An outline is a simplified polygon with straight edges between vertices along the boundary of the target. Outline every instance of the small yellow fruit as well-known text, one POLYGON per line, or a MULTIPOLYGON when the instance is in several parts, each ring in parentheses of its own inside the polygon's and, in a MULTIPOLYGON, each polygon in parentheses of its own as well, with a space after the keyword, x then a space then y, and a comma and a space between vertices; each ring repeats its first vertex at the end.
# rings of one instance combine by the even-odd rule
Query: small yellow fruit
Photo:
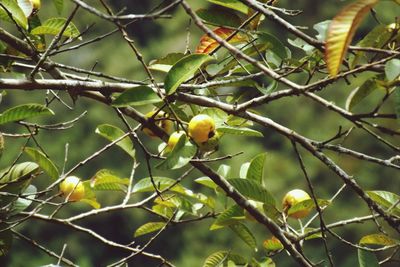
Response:
MULTIPOLYGON (((308 193, 302 190, 298 189, 295 189, 290 191, 284 196, 282 204, 283 204, 283 208, 285 213, 293 206, 301 202, 306 200, 311 199, 311 198, 308 193)), ((311 211, 311 209, 304 209, 293 213, 289 215, 290 217, 298 219, 306 217, 311 211)))
POLYGON ((183 131, 179 131, 177 132, 173 132, 170 136, 167 145, 164 151, 168 153, 172 151, 178 142, 182 135, 186 135, 187 134, 183 131))
MULTIPOLYGON (((164 130, 164 132, 169 133, 172 131, 173 127, 173 121, 168 118, 168 114, 160 110, 154 118, 155 122, 156 125, 164 130)), ((143 132, 149 136, 154 138, 157 137, 151 130, 147 128, 143 128, 143 132)), ((155 110, 147 113, 146 116, 148 118, 152 118, 157 111, 155 110)))
POLYGON ((214 119, 207 115, 204 114, 200 114, 195 116, 190 120, 188 130, 189 136, 198 144, 202 143, 207 141, 215 135, 215 123, 214 119))
POLYGON ((83 184, 78 177, 74 176, 69 176, 65 178, 65 179, 60 185, 60 191, 64 196, 68 198, 68 201, 78 201, 82 199, 85 195, 85 189, 83 184))

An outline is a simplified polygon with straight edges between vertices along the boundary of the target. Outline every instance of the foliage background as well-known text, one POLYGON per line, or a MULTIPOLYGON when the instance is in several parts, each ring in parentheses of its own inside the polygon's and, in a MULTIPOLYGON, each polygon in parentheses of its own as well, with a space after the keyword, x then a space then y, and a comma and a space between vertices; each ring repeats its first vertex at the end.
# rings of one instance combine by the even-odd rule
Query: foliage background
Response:
MULTIPOLYGON (((288 141, 272 131, 264 130, 265 139, 230 136, 222 138, 219 154, 223 155, 243 151, 242 155, 226 162, 233 167, 231 176, 237 176, 240 165, 265 150, 268 154, 265 174, 267 186, 278 201, 290 189, 307 187, 291 145, 288 141)), ((65 144, 69 143, 69 154, 67 168, 72 166, 106 144, 105 140, 93 133, 97 125, 104 123, 119 124, 113 110, 81 98, 71 111, 65 112, 65 107, 56 103, 52 108, 57 113, 54 117, 41 122, 46 123, 69 120, 86 111, 87 115, 68 131, 42 132, 37 138, 58 167, 63 165, 65 144)), ((160 236, 157 242, 153 243, 148 251, 167 255, 176 266, 200 266, 209 253, 226 248, 241 253, 251 253, 249 248, 228 229, 209 231, 211 220, 198 223, 171 227, 160 236)), ((131 37, 137 42, 146 61, 163 57, 169 52, 184 52, 187 31, 190 27, 190 47, 193 51, 202 33, 193 24, 189 25, 188 18, 181 8, 176 8, 173 19, 137 22, 128 27, 131 37)), ((292 97, 263 106, 259 111, 278 122, 312 138, 323 140, 335 135, 339 125, 348 126, 340 117, 303 98, 292 97)), ((62 54, 54 58, 59 62, 89 69, 97 62, 95 70, 114 75, 140 80, 145 78, 145 73, 127 45, 118 33, 102 42, 87 46, 72 53, 62 54)), ((61 226, 46 227, 46 223, 35 221, 21 231, 61 252, 64 243, 68 243, 66 255, 82 266, 104 266, 121 256, 120 252, 106 247, 84 235, 71 232, 61 226)), ((84 221, 96 231, 121 243, 127 243, 137 227, 149 220, 148 214, 138 209, 108 214, 84 221)), ((365 189, 389 190, 400 187, 400 180, 392 178, 399 175, 395 170, 330 154, 347 171, 352 174, 365 189)), ((287 19, 295 25, 307 26, 309 33, 315 33, 312 27, 316 23, 332 18, 348 1, 290 1, 280 0, 278 6, 304 10, 302 15, 287 19)), ((98 169, 107 168, 113 170, 123 177, 128 177, 132 165, 121 162, 122 152, 114 148, 74 174, 88 180, 98 169)), ((0 266, 37 266, 52 263, 52 259, 20 240, 13 243, 13 251, 0 266)), ((304 156, 312 181, 318 185, 316 194, 323 198, 330 198, 341 184, 338 178, 313 158, 304 156)), ((345 191, 325 213, 327 223, 368 213, 361 200, 345 191)), ((35 102, 44 102, 45 91, 26 92, 14 90, 7 92, 0 105, 0 109, 4 110, 17 104, 35 102)), ((329 86, 324 94, 342 107, 350 89, 363 82, 368 74, 350 78, 351 86, 342 82, 329 86)), ((357 251, 333 239, 330 245, 333 255, 342 255, 335 258, 336 266, 357 266, 357 251)), ((345 141, 349 146, 356 147, 368 154, 373 153, 384 158, 390 157, 379 145, 373 146, 371 140, 353 135, 345 141)), ((119 1, 108 1, 117 10, 125 6, 134 13, 143 13, 162 1, 123 0, 119 1)), ((1 169, 14 160, 25 140, 7 138, 5 153, 0 162, 1 169)), ((354 225, 339 233, 355 243, 362 236, 369 233, 369 228, 363 225, 354 225)), ((389 22, 400 10, 383 1, 378 7, 377 14, 380 21, 389 22)), ((275 35, 288 46, 287 38, 293 38, 267 20, 262 23, 262 29, 275 35)), ((80 11, 73 21, 81 31, 94 21, 95 17, 80 11)), ((88 39, 113 29, 109 24, 103 24, 96 19, 96 23, 84 38, 88 39)), ((40 11, 42 20, 55 14, 55 9, 50 0, 42 0, 43 7, 40 11)), ((358 30, 355 39, 365 35, 376 23, 370 15, 358 30)), ((315 253, 314 258, 323 255, 322 242, 318 240, 308 242, 305 248, 315 253)), ((251 224, 260 245, 269 235, 263 227, 251 224)), ((191 182, 194 178, 201 177, 201 173, 195 172, 182 183, 196 190, 206 190, 191 182)), ((99 198, 103 206, 114 202, 122 195, 103 194, 99 198)), ((132 266, 152 266, 156 263, 138 256, 131 262, 132 266)), ((77 203, 63 209, 64 214, 89 209, 83 204, 77 203)), ((289 266, 294 263, 282 252, 278 257, 279 266, 289 266)), ((23 127, 12 125, 0 128, 2 132, 22 132, 23 127)), ((147 176, 145 162, 137 170, 135 177, 139 179, 147 176)), ((210 5, 205 1, 187 1, 195 8, 210 5)), ((66 6, 62 16, 67 17, 72 5, 70 1, 65 1, 66 6)), ((159 142, 142 136, 155 150, 159 142)), ((35 184, 39 187, 46 184, 39 176, 35 184)), ((365 100, 365 105, 374 100, 372 96, 365 100)), ((266 253, 262 249, 255 253, 262 255, 266 253)), ((141 238, 137 238, 137 244, 145 241, 141 238)), ((291 47, 293 53, 302 53, 291 47)), ((87 1, 95 6, 97 1, 87 1)), ((143 157, 138 148, 138 158, 143 157)), ((10 74, 0 74, 4 78, 10 74)), ((170 177, 177 173, 171 172, 170 177)))

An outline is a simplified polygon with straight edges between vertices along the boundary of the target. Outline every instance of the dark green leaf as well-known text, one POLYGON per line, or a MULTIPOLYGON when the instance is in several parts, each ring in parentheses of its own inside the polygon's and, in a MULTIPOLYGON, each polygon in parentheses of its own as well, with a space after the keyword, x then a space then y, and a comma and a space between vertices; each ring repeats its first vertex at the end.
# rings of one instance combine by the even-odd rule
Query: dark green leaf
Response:
POLYGON ((346 101, 346 110, 352 110, 354 106, 355 106, 374 91, 380 88, 380 86, 377 82, 376 78, 378 77, 376 75, 375 77, 367 80, 359 87, 358 87, 351 92, 348 97, 346 101))
POLYGON ((268 51, 272 51, 274 53, 282 59, 286 59, 288 56, 288 54, 285 47, 281 41, 279 39, 272 35, 268 33, 262 32, 264 33, 259 33, 258 37, 259 39, 259 43, 265 44, 268 46, 267 49, 268 51))
POLYGON ((23 211, 31 205, 33 199, 35 199, 35 194, 37 191, 36 187, 30 184, 22 194, 22 196, 17 199, 13 204, 13 206, 11 212, 12 215, 17 214, 23 211))
POLYGON ((46 107, 42 105, 36 104, 23 104, 25 105, 21 105, 13 107, 5 111, 1 114, 0 115, 0 124, 3 124, 11 122, 23 120, 37 116, 44 115, 54 115, 53 111, 46 107))
POLYGON ((180 85, 182 83, 192 77, 201 66, 205 63, 214 59, 210 56, 205 54, 192 54, 187 56, 186 56, 181 59, 175 63, 166 76, 164 86, 167 94, 169 95, 174 93, 180 85))
POLYGON ((134 237, 138 237, 143 235, 157 231, 161 229, 165 226, 165 222, 150 222, 141 226, 135 231, 134 236, 134 237))
POLYGON ((236 27, 240 26, 241 22, 241 20, 239 16, 228 9, 217 7, 209 7, 211 8, 197 10, 196 13, 200 18, 209 23, 219 26, 227 26, 236 28, 236 27))
POLYGON ((224 264, 230 261, 234 262, 237 265, 244 265, 248 262, 245 258, 240 255, 226 251, 220 251, 214 253, 209 256, 208 256, 203 265, 203 267, 217 267, 226 266, 222 264, 224 264))
MULTIPOLYGON (((95 131, 98 134, 102 136, 110 141, 112 141, 116 140, 125 134, 122 130, 115 126, 107 124, 102 124, 97 127, 95 131)), ((135 158, 135 151, 133 147, 133 144, 131 140, 128 136, 127 136, 115 144, 123 149, 129 155, 133 158, 135 158)))
POLYGON ((218 229, 234 224, 238 222, 238 220, 243 220, 244 218, 244 214, 243 209, 239 206, 235 205, 228 208, 218 216, 214 222, 210 227, 210 230, 214 230, 218 229))
POLYGON ((49 177, 55 180, 59 178, 59 172, 55 164, 42 152, 34 148, 28 147, 24 147, 24 152, 34 161, 39 165, 41 169, 49 175, 49 177))
POLYGON ((257 245, 256 240, 254 236, 248 228, 244 224, 240 223, 236 223, 229 226, 231 230, 233 230, 249 247, 255 250, 257 250, 257 245))
POLYGON ((400 121, 400 87, 396 87, 395 91, 393 92, 394 96, 395 113, 396 113, 397 120, 400 121))
POLYGON ((113 101, 112 105, 118 107, 135 106, 139 106, 151 104, 160 102, 162 101, 160 98, 150 87, 146 86, 138 86, 127 90, 122 93, 116 97, 117 98, 113 101))
POLYGON ((8 228, 8 225, 4 223, 1 223, 0 226, 0 258, 8 254, 11 248, 13 238, 11 230, 3 230, 8 228))
POLYGON ((64 0, 52 0, 55 7, 56 7, 58 14, 61 14, 63 10, 64 4, 64 0))
POLYGON ((380 266, 377 258, 373 252, 368 251, 360 249, 358 249, 358 256, 359 266, 362 267, 378 267, 380 266))

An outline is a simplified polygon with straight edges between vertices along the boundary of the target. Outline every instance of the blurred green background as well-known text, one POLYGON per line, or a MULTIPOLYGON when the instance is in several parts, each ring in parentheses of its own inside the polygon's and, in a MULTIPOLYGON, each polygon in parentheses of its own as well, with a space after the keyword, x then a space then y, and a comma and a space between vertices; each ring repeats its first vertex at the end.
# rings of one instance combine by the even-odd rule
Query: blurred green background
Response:
MULTIPOLYGON (((209 232, 212 220, 169 227, 146 251, 162 255, 178 266, 200 266, 208 255, 219 250, 229 250, 245 255, 256 255, 259 259, 266 255, 262 247, 262 241, 270 236, 266 229, 254 223, 246 223, 253 230, 259 245, 258 252, 251 251, 229 228, 209 232)), ((115 112, 109 107, 80 98, 71 111, 56 101, 51 106, 57 116, 34 121, 49 123, 68 121, 87 111, 86 115, 70 129, 62 131, 41 131, 36 139, 59 167, 63 166, 66 143, 69 148, 67 170, 105 145, 106 141, 94 133, 98 124, 108 123, 123 127, 115 112)), ((289 141, 272 130, 254 127, 264 133, 265 138, 227 136, 222 139, 218 156, 244 151, 241 155, 223 163, 233 166, 231 177, 237 177, 242 164, 261 152, 268 152, 265 174, 266 185, 278 202, 290 188, 308 189, 289 141)), ((64 243, 68 245, 65 255, 81 266, 104 266, 115 261, 126 254, 116 249, 112 249, 84 234, 74 232, 63 226, 31 220, 22 225, 19 230, 54 251, 61 252, 64 243)), ((132 23, 128 29, 147 62, 162 57, 171 52, 184 52, 188 26, 190 30, 190 50, 194 50, 202 33, 189 20, 181 7, 174 10, 172 19, 149 20, 132 23)), ((290 97, 274 102, 257 109, 266 116, 310 138, 325 140, 335 135, 340 125, 348 129, 351 125, 335 114, 302 97, 290 97)), ((121 36, 117 33, 102 41, 73 51, 55 56, 54 60, 65 64, 98 71, 135 80, 146 80, 146 74, 121 36)), ((158 219, 142 210, 129 210, 93 217, 80 223, 107 237, 121 243, 130 243, 136 228, 148 221, 158 219)), ((386 190, 399 193, 400 184, 399 173, 393 170, 332 153, 328 154, 367 190, 386 190)), ((298 17, 284 17, 295 25, 308 27, 306 32, 312 35, 317 33, 311 28, 316 23, 332 18, 348 1, 290 1, 280 0, 278 6, 287 8, 304 10, 298 17)), ((113 148, 73 173, 87 180, 100 169, 111 169, 122 177, 128 177, 132 166, 128 158, 117 148, 113 148)), ((318 161, 301 150, 318 197, 328 199, 335 193, 342 184, 339 178, 318 161)), ((331 222, 369 214, 368 207, 350 190, 345 190, 325 213, 326 222, 331 222)), ((0 266, 38 266, 57 262, 23 241, 15 238, 11 254, 0 262, 0 266)), ((393 153, 356 128, 344 142, 345 147, 354 147, 359 151, 385 158, 393 157, 393 153)), ((329 86, 321 95, 343 107, 347 96, 354 87, 361 84, 371 73, 349 78, 350 84, 339 82, 329 86)), ((84 37, 84 41, 114 29, 113 25, 83 11, 79 10, 74 22, 82 32, 90 24, 95 23, 84 37)), ((46 91, 24 91, 8 90, 1 103, 1 111, 17 104, 28 103, 45 103, 46 91)), ((336 266, 357 266, 357 251, 329 236, 329 244, 336 266)), ((145 13, 162 1, 125 0, 121 1, 108 1, 117 11, 126 6, 128 13, 145 13)), ((377 232, 376 227, 371 223, 349 226, 336 232, 350 241, 357 242, 363 235, 377 232)), ((18 155, 25 139, 6 138, 6 150, 0 162, 2 168, 8 166, 18 155)), ((294 38, 272 22, 265 20, 260 28, 275 35, 291 49, 294 57, 303 57, 302 51, 287 44, 287 38, 294 38)), ((382 1, 377 8, 377 17, 383 23, 391 23, 400 10, 389 1, 382 1)), ((306 243, 305 250, 316 262, 324 256, 322 242, 317 239, 306 243)), ((43 7, 39 14, 42 20, 57 15, 51 0, 42 0, 43 7)), ((119 202, 124 195, 117 192, 112 194, 101 194, 97 197, 103 206, 119 202)), ((91 209, 87 205, 76 203, 62 209, 59 215, 64 216, 91 209)), ((137 148, 139 167, 135 174, 135 181, 148 176, 141 150, 137 148)), ((356 39, 360 38, 377 24, 370 14, 357 32, 356 39)), ((182 183, 187 187, 209 194, 215 194, 193 183, 193 179, 202 176, 196 171, 182 183)), ((138 256, 129 262, 129 266, 157 266, 157 262, 138 256)), ((294 266, 293 262, 285 252, 273 257, 278 266, 294 266)), ((1 132, 12 133, 27 132, 22 126, 13 124, 0 127, 1 132)), ((360 111, 368 111, 375 103, 379 95, 373 95, 364 101, 360 111)), ((154 152, 157 148, 159 141, 141 135, 142 139, 154 152)), ((207 1, 190 0, 190 4, 195 9, 209 5, 207 1)), ((44 177, 38 177, 34 184, 43 189, 50 182, 44 177)), ((67 17, 72 9, 71 1, 65 1, 65 7, 61 16, 67 17)), ((137 245, 146 243, 148 236, 135 239, 137 245)), ((393 113, 393 105, 389 101, 384 110, 393 113)), ((169 177, 178 177, 180 172, 168 172, 169 177)), ((99 1, 86 1, 100 9, 99 1)), ((61 93, 62 98, 69 102, 68 95, 61 93)), ((222 162, 211 164, 216 170, 222 162)), ((399 145, 399 139, 388 138, 399 145)), ((137 200, 144 196, 140 194, 132 198, 137 200)), ((168 175, 155 170, 155 175, 168 175)), ((16 74, 0 74, 4 78, 16 74)), ((145 107, 142 111, 148 111, 152 107, 145 107)), ((395 129, 399 125, 388 125, 395 129)), ((4 27, 11 29, 10 24, 4 27)))

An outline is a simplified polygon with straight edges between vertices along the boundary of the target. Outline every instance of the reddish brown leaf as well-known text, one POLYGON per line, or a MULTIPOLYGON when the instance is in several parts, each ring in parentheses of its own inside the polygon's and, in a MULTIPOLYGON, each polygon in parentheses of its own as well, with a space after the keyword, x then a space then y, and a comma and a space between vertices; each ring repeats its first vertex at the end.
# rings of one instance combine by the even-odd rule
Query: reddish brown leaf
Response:
MULTIPOLYGON (((218 47, 219 43, 215 40, 206 34, 201 37, 200 42, 197 48, 196 49, 196 53, 201 53, 208 54, 215 50, 218 47)), ((213 32, 220 37, 224 39, 227 39, 234 31, 235 30, 231 29, 221 27, 216 29, 213 32)), ((236 33, 229 41, 230 43, 234 43, 243 42, 247 40, 246 36, 240 33, 236 33)))
POLYGON ((333 19, 329 27, 326 41, 325 58, 329 72, 332 76, 336 76, 339 71, 340 66, 343 60, 344 56, 358 26, 364 17, 369 11, 379 0, 360 0, 356 2, 348 5, 338 14, 333 19))

